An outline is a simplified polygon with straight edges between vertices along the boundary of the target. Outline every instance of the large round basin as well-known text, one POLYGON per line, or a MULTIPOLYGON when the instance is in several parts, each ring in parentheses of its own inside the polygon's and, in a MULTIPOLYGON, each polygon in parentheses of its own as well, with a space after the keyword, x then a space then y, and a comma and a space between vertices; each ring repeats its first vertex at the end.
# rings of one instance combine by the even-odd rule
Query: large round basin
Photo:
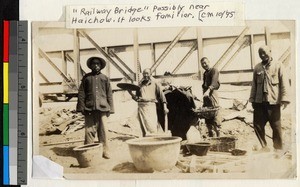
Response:
POLYGON ((100 143, 91 143, 93 144, 88 144, 76 147, 73 149, 75 153, 75 155, 78 161, 80 167, 84 168, 87 167, 93 167, 97 166, 102 159, 103 149, 103 145, 100 143))
POLYGON ((129 150, 134 164, 138 171, 143 172, 147 172, 160 171, 172 168, 177 162, 180 151, 180 141, 183 140, 179 137, 143 137, 145 138, 140 138, 128 140, 127 143, 129 146, 129 150))

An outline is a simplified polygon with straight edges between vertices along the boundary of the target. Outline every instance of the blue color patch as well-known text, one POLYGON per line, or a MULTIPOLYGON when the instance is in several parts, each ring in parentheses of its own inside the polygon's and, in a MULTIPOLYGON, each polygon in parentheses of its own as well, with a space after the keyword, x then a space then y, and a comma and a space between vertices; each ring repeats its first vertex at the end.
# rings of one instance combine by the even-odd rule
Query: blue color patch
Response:
POLYGON ((9 146, 3 146, 3 183, 4 185, 8 185, 10 184, 9 171, 9 146))

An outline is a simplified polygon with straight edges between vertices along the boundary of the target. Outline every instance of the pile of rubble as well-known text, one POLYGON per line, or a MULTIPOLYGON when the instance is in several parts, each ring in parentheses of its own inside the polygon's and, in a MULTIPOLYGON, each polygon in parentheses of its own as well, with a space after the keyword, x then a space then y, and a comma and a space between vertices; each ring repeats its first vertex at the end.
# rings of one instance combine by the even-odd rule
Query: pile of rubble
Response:
POLYGON ((66 135, 81 129, 84 128, 84 120, 83 115, 82 115, 78 113, 74 110, 66 109, 56 110, 58 111, 52 111, 52 109, 43 109, 40 113, 40 115, 50 115, 50 120, 42 126, 45 126, 45 130, 42 132, 40 132, 40 135, 62 134, 66 135))

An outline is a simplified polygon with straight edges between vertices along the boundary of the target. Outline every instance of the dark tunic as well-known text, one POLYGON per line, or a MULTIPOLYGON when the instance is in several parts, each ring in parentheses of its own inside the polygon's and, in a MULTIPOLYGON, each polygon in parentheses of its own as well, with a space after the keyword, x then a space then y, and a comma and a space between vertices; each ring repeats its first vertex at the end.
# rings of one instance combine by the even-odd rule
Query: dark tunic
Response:
POLYGON ((78 92, 78 96, 77 111, 81 112, 84 111, 93 111, 97 110, 97 111, 114 113, 114 107, 113 102, 112 91, 109 78, 103 74, 87 73, 83 78, 78 92))
POLYGON ((216 68, 212 68, 210 69, 205 71, 203 75, 203 85, 202 83, 203 93, 205 93, 208 89, 213 90, 218 90, 220 86, 219 79, 219 72, 216 68))

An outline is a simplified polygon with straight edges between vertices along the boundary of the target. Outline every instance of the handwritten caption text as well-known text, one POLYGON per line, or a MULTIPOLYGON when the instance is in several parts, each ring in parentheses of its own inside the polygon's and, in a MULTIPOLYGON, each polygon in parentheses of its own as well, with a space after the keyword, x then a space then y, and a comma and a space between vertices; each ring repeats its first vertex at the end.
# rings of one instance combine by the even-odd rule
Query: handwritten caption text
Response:
POLYGON ((206 26, 229 25, 227 26, 240 25, 243 21, 243 8, 241 4, 231 3, 198 4, 192 3, 187 3, 183 4, 152 5, 105 5, 83 6, 67 6, 67 27, 72 28, 83 28, 106 27, 132 27, 143 26, 145 27, 152 26, 206 26))

